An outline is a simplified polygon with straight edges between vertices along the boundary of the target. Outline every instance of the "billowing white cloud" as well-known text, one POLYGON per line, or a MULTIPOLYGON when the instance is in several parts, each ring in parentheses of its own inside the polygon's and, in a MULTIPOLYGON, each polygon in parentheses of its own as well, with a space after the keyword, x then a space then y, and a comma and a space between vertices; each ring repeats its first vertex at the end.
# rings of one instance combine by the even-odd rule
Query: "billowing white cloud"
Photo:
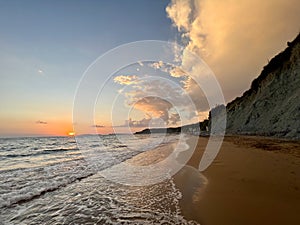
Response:
POLYGON ((189 0, 179 0, 175 1, 171 1, 173 2, 166 8, 166 12, 167 12, 169 17, 173 20, 175 25, 177 26, 179 31, 185 31, 190 30, 191 23, 191 19, 190 16, 192 15, 192 11, 193 7, 192 8, 193 1, 189 0))
POLYGON ((225 97, 228 101, 240 94, 249 87, 254 77, 258 76, 263 67, 271 57, 284 49, 288 40, 292 40, 297 34, 300 28, 300 1, 296 0, 268 0, 264 1, 256 0, 245 0, 241 1, 223 0, 172 0, 166 9, 168 16, 182 34, 182 43, 185 44, 187 50, 194 52, 203 58, 213 70, 217 77, 223 89, 225 97))

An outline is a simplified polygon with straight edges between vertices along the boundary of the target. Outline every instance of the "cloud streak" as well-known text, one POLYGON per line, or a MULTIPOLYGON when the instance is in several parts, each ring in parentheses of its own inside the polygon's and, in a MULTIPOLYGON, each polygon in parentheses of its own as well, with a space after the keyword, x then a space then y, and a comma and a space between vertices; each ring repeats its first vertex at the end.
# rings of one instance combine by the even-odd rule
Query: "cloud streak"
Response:
POLYGON ((104 128, 106 126, 95 124, 97 125, 93 125, 90 127, 100 128, 104 128))
POLYGON ((45 125, 49 124, 45 121, 38 120, 37 122, 36 120, 36 124, 39 124, 45 125))

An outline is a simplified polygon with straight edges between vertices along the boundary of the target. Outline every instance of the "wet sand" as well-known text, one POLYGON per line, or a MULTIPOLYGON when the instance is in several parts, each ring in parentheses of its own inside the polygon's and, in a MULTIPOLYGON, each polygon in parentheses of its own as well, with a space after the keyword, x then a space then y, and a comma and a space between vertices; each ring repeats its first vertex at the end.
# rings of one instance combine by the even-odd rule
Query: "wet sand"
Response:
POLYGON ((187 219, 196 221, 203 225, 233 225, 262 224, 266 225, 299 224, 300 216, 300 142, 282 140, 259 137, 237 136, 225 137, 225 139, 219 153, 214 161, 207 170, 201 173, 197 170, 199 162, 206 145, 208 138, 201 137, 192 158, 189 161, 185 167, 174 176, 176 185, 183 194, 180 204, 183 214, 187 219), (207 182, 204 186, 203 181, 207 182))

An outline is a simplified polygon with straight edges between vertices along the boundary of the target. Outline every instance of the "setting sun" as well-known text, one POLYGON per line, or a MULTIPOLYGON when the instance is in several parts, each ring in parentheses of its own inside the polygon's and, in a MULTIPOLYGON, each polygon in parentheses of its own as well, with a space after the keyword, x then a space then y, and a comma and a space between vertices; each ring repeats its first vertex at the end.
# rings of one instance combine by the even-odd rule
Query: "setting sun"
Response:
POLYGON ((75 134, 75 132, 71 131, 72 132, 68 132, 68 136, 74 136, 75 134))

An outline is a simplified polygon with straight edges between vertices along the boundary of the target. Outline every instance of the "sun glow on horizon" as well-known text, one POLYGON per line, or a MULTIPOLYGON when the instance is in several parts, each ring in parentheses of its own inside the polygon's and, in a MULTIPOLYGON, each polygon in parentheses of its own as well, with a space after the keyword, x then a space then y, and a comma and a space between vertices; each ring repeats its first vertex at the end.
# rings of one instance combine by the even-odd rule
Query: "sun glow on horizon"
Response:
POLYGON ((71 131, 69 133, 68 131, 68 136, 75 136, 75 132, 71 131))

